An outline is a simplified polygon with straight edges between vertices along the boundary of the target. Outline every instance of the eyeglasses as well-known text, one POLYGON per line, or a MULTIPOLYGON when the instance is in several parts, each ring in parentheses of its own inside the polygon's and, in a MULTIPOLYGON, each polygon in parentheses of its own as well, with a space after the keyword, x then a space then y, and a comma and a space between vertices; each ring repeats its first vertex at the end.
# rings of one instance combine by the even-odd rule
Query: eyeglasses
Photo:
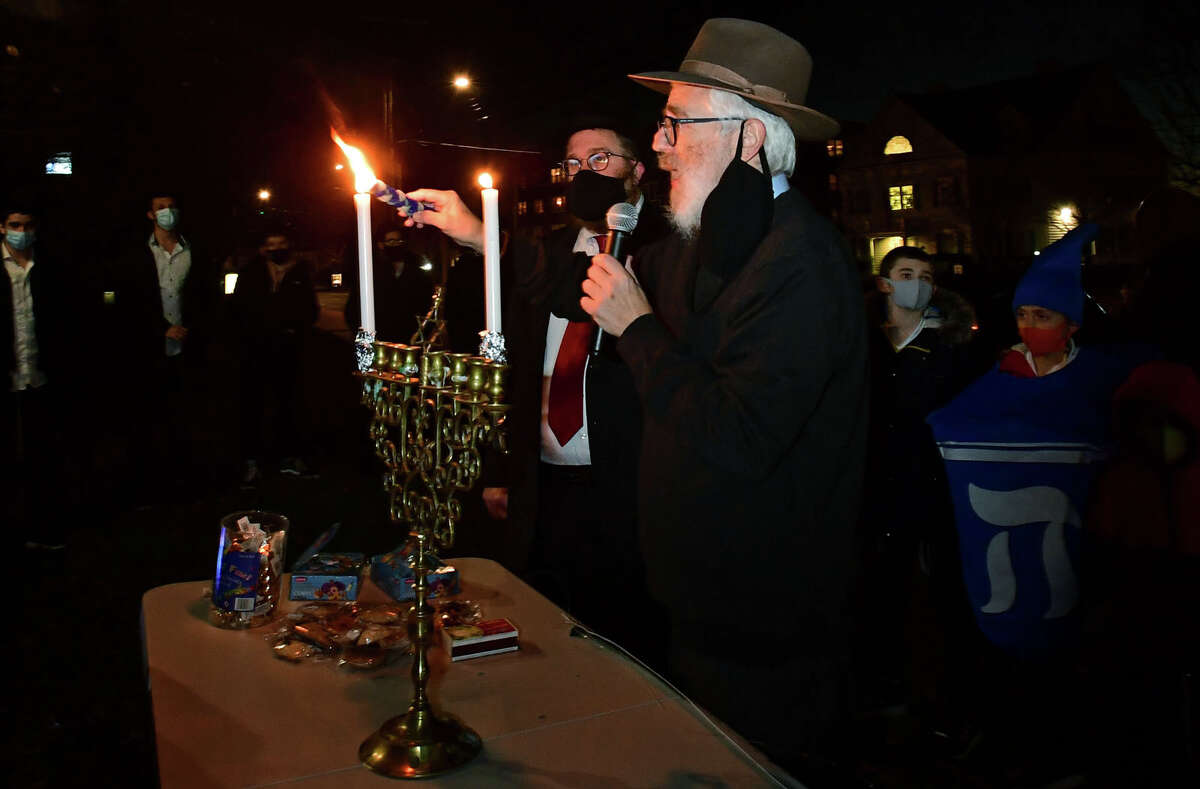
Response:
MULTIPOLYGON (((626 159, 633 163, 639 161, 634 157, 609 151, 599 151, 588 156, 586 160, 589 169, 596 172, 602 172, 608 167, 611 157, 617 157, 626 159)), ((568 158, 559 163, 569 177, 574 177, 582 168, 583 162, 575 158, 568 158)))
POLYGON ((730 117, 696 118, 678 118, 664 115, 658 122, 658 127, 662 130, 667 145, 674 146, 678 137, 678 126, 685 124, 692 124, 729 121, 744 121, 744 118, 730 117))

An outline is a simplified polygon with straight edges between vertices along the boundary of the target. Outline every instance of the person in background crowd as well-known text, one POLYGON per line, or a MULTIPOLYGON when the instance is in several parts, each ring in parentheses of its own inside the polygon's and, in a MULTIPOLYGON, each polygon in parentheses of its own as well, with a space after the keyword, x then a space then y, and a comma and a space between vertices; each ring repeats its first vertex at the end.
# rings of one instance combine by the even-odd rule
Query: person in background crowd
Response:
MULTIPOLYGON (((374 300, 377 338, 391 342, 408 343, 430 307, 433 287, 440 273, 435 271, 431 261, 424 260, 413 251, 402 229, 394 227, 384 230, 376 240, 374 257, 374 300)), ((348 296, 345 308, 346 325, 353 331, 358 328, 361 314, 360 308, 357 267, 352 263, 344 268, 347 275, 344 281, 348 296)))
POLYGON ((884 697, 871 700, 874 707, 905 700, 926 708, 911 711, 920 715, 939 714, 928 707, 945 704, 953 694, 936 691, 954 671, 946 643, 971 625, 962 584, 952 510, 940 459, 925 418, 959 393, 975 373, 970 362, 974 311, 959 295, 936 285, 933 259, 921 248, 902 246, 888 252, 881 262, 875 290, 868 298, 868 319, 871 323, 871 414, 866 497, 862 521, 863 587, 860 591, 858 662, 863 673, 860 693, 879 683, 884 697), (902 678, 916 684, 916 697, 898 689, 902 678))
POLYGON ((65 314, 61 282, 52 262, 42 255, 37 240, 37 218, 31 206, 18 200, 0 210, 0 253, 3 257, 4 277, 0 290, 0 345, 5 359, 4 402, 0 443, 5 545, 38 550, 57 550, 64 547, 66 525, 59 516, 62 476, 59 470, 63 448, 58 431, 59 418, 55 406, 62 394, 61 363, 65 314))
POLYGON ((304 456, 309 431, 304 392, 305 346, 319 311, 309 263, 296 256, 286 231, 273 229, 264 234, 258 256, 240 272, 231 302, 240 357, 237 387, 240 400, 243 467, 240 482, 249 487, 261 479, 260 461, 278 461, 280 473, 296 476, 312 476, 311 466, 304 456))
MULTIPOLYGON (((504 322, 511 369, 510 454, 500 473, 489 463, 484 499, 492 518, 507 519, 518 533, 534 535, 529 577, 533 584, 583 622, 651 662, 658 663, 659 629, 647 611, 631 617, 629 610, 646 606, 645 571, 637 543, 635 492, 641 409, 627 368, 609 347, 591 354, 597 328, 579 304, 580 286, 592 255, 600 251, 606 230, 605 214, 616 203, 629 202, 639 214, 628 251, 636 257, 640 246, 666 233, 660 209, 647 201, 638 186, 646 170, 636 147, 615 119, 575 118, 566 138, 562 167, 569 180, 566 205, 574 220, 539 243, 515 238, 511 244, 514 285, 504 322)), ((409 194, 415 200, 433 203, 439 212, 420 212, 413 221, 437 226, 458 242, 481 250, 483 230, 454 193, 420 190, 409 194)))
POLYGON ((1126 320, 1133 336, 1161 348, 1166 359, 1189 365, 1196 374, 1200 376, 1200 348, 1192 338, 1194 334, 1193 292, 1197 251, 1200 246, 1200 197, 1178 188, 1161 189, 1148 197, 1137 212, 1135 237, 1142 265, 1144 277, 1138 290, 1130 294, 1130 306, 1126 320))
POLYGON ((151 226, 149 236, 118 260, 112 297, 122 326, 127 373, 136 384, 135 418, 148 421, 145 439, 134 437, 130 450, 135 466, 135 478, 143 487, 134 493, 143 504, 168 494, 167 487, 187 477, 190 453, 189 390, 197 371, 205 367, 205 339, 221 290, 220 278, 204 251, 181 233, 181 213, 172 191, 155 191, 149 198, 145 215, 151 226))
POLYGON ((1105 775, 1121 785, 1173 785, 1172 777, 1186 774, 1194 747, 1194 719, 1200 651, 1200 380, 1192 368, 1178 361, 1158 360, 1139 366, 1116 393, 1114 410, 1117 451, 1098 477, 1087 517, 1086 569, 1089 586, 1081 659, 1089 685, 1088 710, 1105 775))
POLYGON ((1015 752, 1053 760, 1080 744, 1062 733, 1080 730, 1073 668, 1082 618, 1086 573, 1081 570, 1084 517, 1099 464, 1111 445, 1110 415, 1114 392, 1149 352, 1142 348, 1077 346, 1071 337, 1083 322, 1084 296, 1081 280, 1081 255, 1099 230, 1094 224, 1084 224, 1040 252, 1018 285, 1011 305, 1022 340, 995 367, 928 419, 944 461, 954 505, 964 579, 976 624, 991 646, 980 655, 976 689, 991 737, 1007 738, 1015 752))
POLYGON ((1195 774, 1197 676, 1200 668, 1200 376, 1192 310, 1195 249, 1200 236, 1200 198, 1173 187, 1152 193, 1138 209, 1136 233, 1144 280, 1130 295, 1124 323, 1132 337, 1153 342, 1165 357, 1140 366, 1117 391, 1113 411, 1117 450, 1096 481, 1086 522, 1089 590, 1082 654, 1091 700, 1088 711, 1104 776, 1114 784, 1173 785, 1190 769, 1195 774))
POLYGON ((676 232, 643 253, 636 278, 609 255, 594 257, 581 305, 616 342, 641 398, 645 425, 639 462, 639 521, 652 594, 670 613, 668 672, 682 689, 806 782, 829 770, 830 736, 846 712, 849 639, 847 615, 854 565, 854 543, 868 427, 867 329, 857 277, 842 237, 787 183, 796 163, 796 141, 825 141, 837 135, 838 122, 804 105, 813 62, 802 45, 773 28, 743 19, 707 20, 678 71, 631 75, 637 82, 669 95, 653 146, 670 178, 670 209, 676 232))

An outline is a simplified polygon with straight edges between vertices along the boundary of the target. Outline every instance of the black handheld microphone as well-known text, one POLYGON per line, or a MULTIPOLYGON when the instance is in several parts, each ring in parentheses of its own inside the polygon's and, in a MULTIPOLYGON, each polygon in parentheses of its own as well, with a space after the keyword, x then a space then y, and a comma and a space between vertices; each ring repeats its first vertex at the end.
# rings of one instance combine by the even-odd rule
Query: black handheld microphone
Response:
MULTIPOLYGON (((622 202, 614 205, 607 211, 605 219, 608 230, 605 252, 618 260, 622 265, 626 245, 637 224, 638 214, 636 206, 627 202, 622 202)), ((598 328, 593 349, 593 354, 600 351, 604 335, 604 331, 598 328)))

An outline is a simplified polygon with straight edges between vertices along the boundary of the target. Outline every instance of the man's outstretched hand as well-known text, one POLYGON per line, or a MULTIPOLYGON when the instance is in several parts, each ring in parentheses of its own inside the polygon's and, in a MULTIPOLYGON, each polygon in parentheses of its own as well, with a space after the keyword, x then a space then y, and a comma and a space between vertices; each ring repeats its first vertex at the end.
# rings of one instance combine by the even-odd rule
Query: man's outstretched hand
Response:
POLYGON ((429 203, 435 210, 421 210, 409 217, 401 208, 398 213, 405 221, 405 227, 422 227, 429 225, 439 229, 456 243, 481 253, 483 249, 484 238, 482 221, 471 212, 456 192, 430 189, 420 189, 405 193, 409 198, 419 204, 429 203))

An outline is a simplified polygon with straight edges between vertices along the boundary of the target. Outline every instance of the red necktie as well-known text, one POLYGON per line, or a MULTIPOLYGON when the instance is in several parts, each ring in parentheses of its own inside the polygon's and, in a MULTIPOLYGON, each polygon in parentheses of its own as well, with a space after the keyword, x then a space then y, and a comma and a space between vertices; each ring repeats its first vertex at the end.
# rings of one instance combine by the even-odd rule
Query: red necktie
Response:
POLYGON ((548 424, 560 446, 564 446, 583 427, 583 408, 584 372, 589 348, 594 334, 595 326, 590 322, 569 322, 560 345, 550 383, 548 410, 548 424))
MULTIPOLYGON (((556 358, 551 379, 548 408, 548 424, 560 446, 565 446, 583 426, 584 373, 589 349, 596 329, 595 324, 589 321, 568 323, 556 358)), ((605 249, 606 236, 595 236, 601 252, 605 249)))

